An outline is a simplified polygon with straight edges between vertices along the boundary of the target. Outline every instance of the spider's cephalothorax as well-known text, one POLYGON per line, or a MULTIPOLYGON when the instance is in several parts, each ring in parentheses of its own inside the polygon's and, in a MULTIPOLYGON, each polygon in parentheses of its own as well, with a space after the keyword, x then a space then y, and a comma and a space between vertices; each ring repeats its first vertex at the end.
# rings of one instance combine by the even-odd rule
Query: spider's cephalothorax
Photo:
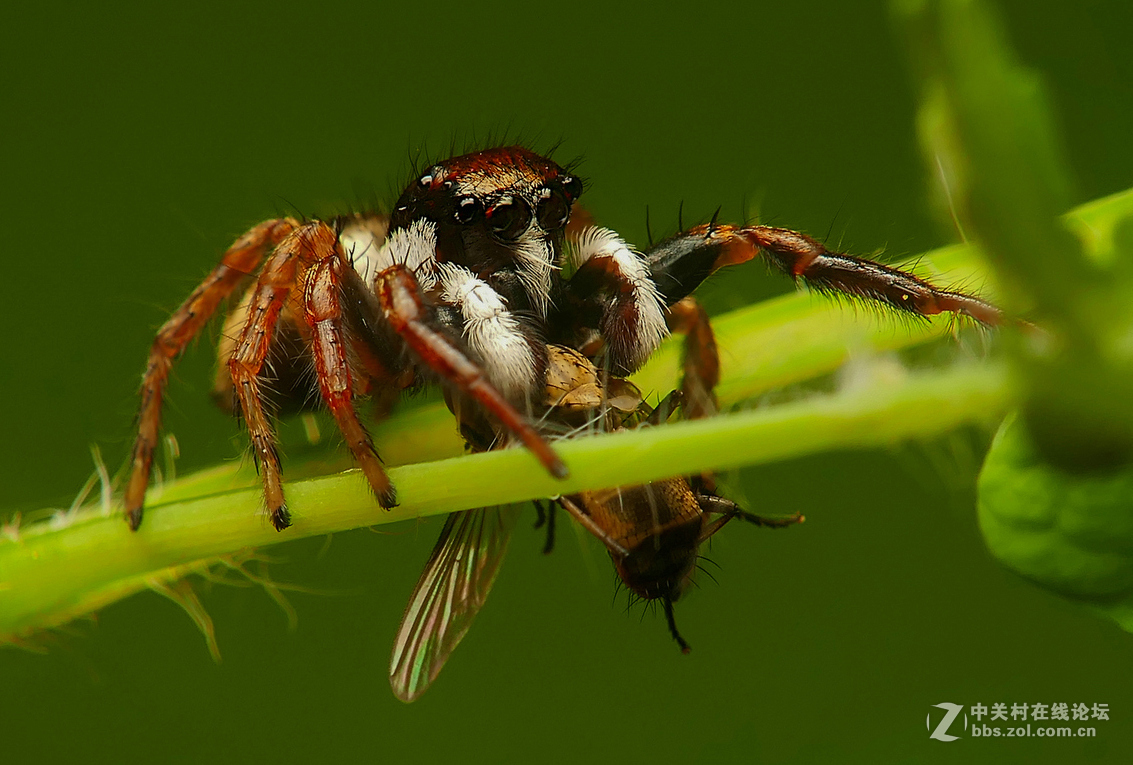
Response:
MULTIPOLYGON (((257 225, 233 243, 218 265, 157 333, 143 378, 138 430, 124 499, 130 527, 138 528, 160 428, 163 393, 173 361, 226 299, 242 288, 244 295, 226 321, 216 396, 243 414, 263 481, 266 507, 277 530, 290 524, 264 378, 313 366, 317 390, 279 386, 289 410, 321 403, 329 410, 382 506, 395 505, 395 493, 355 408, 357 396, 368 396, 382 409, 406 387, 440 380, 465 435, 474 444, 521 442, 557 477, 568 472, 529 417, 543 397, 548 342, 581 350, 618 375, 630 374, 648 359, 672 326, 683 330, 704 349, 713 340, 702 311, 674 310, 716 269, 762 256, 779 269, 822 290, 841 292, 922 316, 949 310, 992 325, 1000 320, 998 310, 975 297, 940 289, 904 271, 828 250, 818 241, 789 230, 763 226, 701 225, 675 235, 643 254, 608 229, 572 224, 569 216, 583 188, 578 178, 552 161, 520 147, 502 147, 464 155, 434 165, 408 185, 390 216, 367 212, 329 222, 274 219, 257 225)), ((711 409, 703 391, 685 390, 688 405, 703 413, 711 409)))
POLYGON ((552 289, 552 275, 560 261, 565 227, 569 220, 571 207, 581 193, 581 181, 549 160, 519 147, 507 147, 461 156, 433 166, 408 186, 397 202, 389 223, 396 230, 427 222, 435 231, 437 253, 443 253, 443 261, 465 269, 487 282, 507 300, 511 312, 527 310, 545 318, 552 289))

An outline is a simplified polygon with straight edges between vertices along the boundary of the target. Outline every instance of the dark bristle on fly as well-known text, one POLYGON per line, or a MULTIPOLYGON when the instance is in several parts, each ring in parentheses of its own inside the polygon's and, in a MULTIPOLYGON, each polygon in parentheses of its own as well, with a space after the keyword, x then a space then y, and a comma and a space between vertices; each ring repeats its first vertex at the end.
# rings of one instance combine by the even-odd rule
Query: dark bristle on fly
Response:
POLYGON ((668 626, 673 639, 677 642, 683 654, 688 654, 691 650, 690 646, 681 635, 676 625, 672 600, 666 596, 662 600, 668 626))

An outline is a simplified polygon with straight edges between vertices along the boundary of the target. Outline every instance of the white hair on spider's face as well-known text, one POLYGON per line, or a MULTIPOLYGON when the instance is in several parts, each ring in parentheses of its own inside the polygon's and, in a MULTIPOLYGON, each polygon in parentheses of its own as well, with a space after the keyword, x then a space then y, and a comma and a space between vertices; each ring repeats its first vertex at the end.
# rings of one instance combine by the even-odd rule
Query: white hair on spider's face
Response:
MULTIPOLYGON (((541 318, 546 318, 550 304, 550 294, 552 287, 552 273, 557 270, 555 249, 548 235, 533 221, 526 231, 517 241, 502 243, 515 263, 514 273, 523 288, 532 311, 541 318)), ((465 231, 465 246, 471 251, 478 251, 502 245, 480 230, 465 231)))
MULTIPOLYGON (((540 317, 546 317, 549 305, 549 294, 551 290, 552 273, 557 267, 554 263, 555 255, 552 245, 545 235, 525 237, 518 242, 513 250, 517 264, 517 274, 524 287, 533 308, 540 317)), ((533 225, 533 230, 538 227, 533 225)))

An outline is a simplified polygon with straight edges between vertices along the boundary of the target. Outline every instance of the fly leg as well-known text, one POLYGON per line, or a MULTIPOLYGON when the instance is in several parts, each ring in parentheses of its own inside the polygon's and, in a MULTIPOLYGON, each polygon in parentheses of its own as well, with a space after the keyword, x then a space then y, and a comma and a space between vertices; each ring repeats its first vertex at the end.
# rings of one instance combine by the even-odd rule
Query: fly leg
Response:
POLYGON ((533 503, 538 514, 534 528, 538 529, 546 526, 546 539, 542 554, 548 555, 554 550, 556 521, 556 508, 554 504, 544 506, 542 502, 534 499, 533 503))
POLYGON ((805 517, 800 512, 789 516, 772 518, 758 515, 743 510, 730 500, 710 494, 698 492, 697 500, 703 512, 720 515, 701 530, 700 542, 704 542, 716 533, 733 518, 738 518, 755 525, 770 528, 782 528, 805 522, 805 517))

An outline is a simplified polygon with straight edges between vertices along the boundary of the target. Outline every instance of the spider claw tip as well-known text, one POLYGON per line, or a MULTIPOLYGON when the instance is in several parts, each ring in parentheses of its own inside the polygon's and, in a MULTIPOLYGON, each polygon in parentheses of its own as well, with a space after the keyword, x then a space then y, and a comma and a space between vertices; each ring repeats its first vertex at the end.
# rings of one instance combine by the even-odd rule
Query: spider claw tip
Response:
POLYGON ((271 513, 271 521, 276 531, 282 531, 292 525, 291 516, 286 506, 282 506, 271 513))

